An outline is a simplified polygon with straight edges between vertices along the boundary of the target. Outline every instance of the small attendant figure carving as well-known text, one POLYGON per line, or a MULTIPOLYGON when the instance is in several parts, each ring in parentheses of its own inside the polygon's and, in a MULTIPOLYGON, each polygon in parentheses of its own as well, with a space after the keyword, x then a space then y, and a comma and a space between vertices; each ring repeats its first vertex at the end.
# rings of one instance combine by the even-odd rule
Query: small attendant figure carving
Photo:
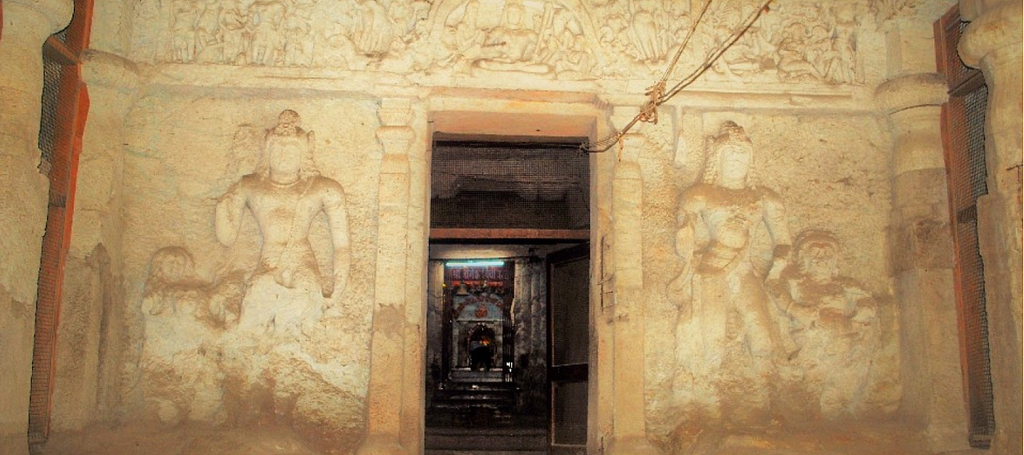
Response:
POLYGON ((239 231, 244 210, 248 207, 256 220, 263 239, 259 264, 250 281, 271 276, 276 283, 286 288, 296 288, 321 291, 323 296, 328 298, 345 290, 349 267, 349 236, 343 189, 337 181, 321 176, 312 161, 313 133, 304 131, 300 126, 300 117, 295 111, 285 110, 280 114, 278 125, 267 132, 264 153, 254 173, 245 176, 222 196, 216 206, 215 225, 218 241, 227 246, 233 244, 239 231), (331 257, 333 276, 323 279, 308 237, 312 221, 322 210, 327 216, 333 248, 331 257))
POLYGON ((787 317, 789 333, 797 350, 792 355, 791 368, 799 373, 791 379, 801 388, 819 398, 819 411, 825 418, 838 418, 846 414, 855 414, 871 402, 872 380, 878 367, 873 362, 880 348, 881 330, 876 299, 853 279, 840 275, 837 264, 839 255, 839 240, 832 232, 813 229, 802 232, 797 238, 795 249, 796 262, 782 273, 782 279, 772 287, 771 292, 777 304, 787 317))

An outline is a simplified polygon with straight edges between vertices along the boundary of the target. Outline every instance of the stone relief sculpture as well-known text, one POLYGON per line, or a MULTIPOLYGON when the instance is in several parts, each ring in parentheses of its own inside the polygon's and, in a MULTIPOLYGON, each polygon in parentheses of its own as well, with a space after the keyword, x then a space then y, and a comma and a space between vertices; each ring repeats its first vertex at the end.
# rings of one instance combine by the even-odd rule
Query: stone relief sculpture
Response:
MULTIPOLYGON (((217 239, 227 247, 235 242, 246 208, 253 214, 263 238, 259 262, 250 279, 250 290, 274 285, 329 298, 344 291, 349 271, 349 237, 344 192, 338 182, 320 175, 312 159, 313 134, 300 128, 301 120, 296 111, 286 110, 280 114, 278 125, 267 131, 264 153, 254 173, 245 176, 228 190, 217 202, 215 220, 217 239), (332 272, 325 277, 321 272, 308 237, 314 217, 323 211, 327 216, 333 250, 330 256, 332 272)), ((251 309, 243 307, 243 323, 245 313, 251 309)))
POLYGON ((175 424, 184 419, 213 422, 222 420, 221 408, 222 395, 220 379, 204 372, 216 370, 218 341, 222 334, 237 323, 244 287, 244 277, 237 272, 220 277, 212 283, 201 280, 195 273, 192 255, 183 247, 164 247, 155 252, 150 262, 150 274, 144 289, 142 308, 146 323, 142 367, 143 374, 149 377, 145 395, 156 409, 157 417, 165 423, 175 424), (178 378, 171 382, 166 378, 178 378))
POLYGON ((785 376, 790 385, 818 399, 818 407, 812 411, 826 418, 835 418, 856 413, 864 407, 871 393, 869 381, 873 379, 873 362, 880 347, 881 339, 878 302, 854 280, 838 275, 839 241, 833 233, 821 230, 806 230, 798 235, 794 248, 795 260, 782 274, 781 279, 773 285, 770 293, 785 317, 782 321, 785 336, 791 338, 793 347, 785 376))
POLYGON ((237 322, 242 288, 242 277, 235 273, 221 277, 214 283, 203 281, 195 274, 193 256, 183 247, 166 247, 156 251, 151 260, 150 275, 147 280, 143 296, 143 311, 151 316, 172 315, 179 314, 189 316, 211 327, 220 329, 237 322))
MULTIPOLYGON (((669 0, 627 0, 592 2, 584 9, 579 3, 557 0, 531 2, 508 0, 483 7, 479 0, 416 1, 344 0, 330 5, 310 0, 211 1, 207 0, 174 0, 169 10, 171 43, 168 61, 235 65, 340 67, 356 70, 383 65, 390 70, 469 73, 475 68, 532 73, 554 78, 576 80, 603 77, 641 77, 658 75, 678 49, 700 9, 689 2, 669 0)), ((784 2, 762 17, 716 64, 708 79, 819 84, 856 84, 861 79, 856 46, 861 4, 823 4, 810 2, 784 2)), ((754 2, 733 0, 714 3, 698 29, 682 61, 698 62, 729 35, 755 7, 754 2)))
POLYGON ((280 114, 276 125, 268 130, 245 124, 238 126, 226 155, 231 156, 263 149, 261 157, 235 156, 227 169, 235 177, 239 169, 256 169, 233 184, 215 203, 213 222, 217 240, 235 248, 224 253, 213 279, 200 278, 190 251, 177 245, 161 248, 152 255, 149 277, 137 308, 145 330, 140 355, 138 388, 147 418, 174 426, 187 421, 213 425, 229 422, 240 424, 278 418, 329 428, 343 440, 363 425, 366 365, 353 351, 369 336, 359 325, 358 316, 324 310, 341 299, 347 286, 349 267, 349 235, 344 193, 340 184, 319 174, 312 160, 314 136, 302 128, 300 114, 287 109, 280 114), (253 225, 245 212, 251 212, 262 241, 257 264, 237 262, 237 257, 254 257, 254 242, 236 242, 239 232, 249 232, 253 225))
POLYGON ((683 264, 682 271, 668 286, 668 298, 679 307, 680 326, 687 326, 696 331, 677 335, 677 348, 698 353, 699 359, 694 359, 718 377, 746 380, 742 386, 711 379, 720 393, 742 404, 730 418, 745 420, 763 420, 770 404, 769 378, 773 375, 775 355, 780 344, 778 331, 765 285, 765 279, 777 279, 785 266, 791 243, 782 201, 773 191, 755 185, 751 179, 754 148, 742 127, 731 121, 722 124, 719 134, 709 140, 702 180, 681 193, 677 217, 676 250, 683 264), (755 238, 762 227, 766 229, 771 241, 767 251, 759 251, 755 238), (766 278, 756 263, 762 257, 768 258, 769 267, 766 278))
POLYGON ((196 24, 199 14, 198 4, 196 0, 176 0, 171 3, 172 9, 171 23, 172 45, 172 61, 188 63, 194 61, 196 53, 196 24))
POLYGON ((479 1, 471 0, 451 10, 445 19, 441 41, 445 45, 444 57, 436 62, 437 66, 451 68, 459 72, 469 72, 474 68, 496 71, 512 71, 539 74, 557 74, 564 77, 569 74, 574 78, 585 78, 596 62, 593 51, 584 40, 583 26, 572 11, 554 2, 544 2, 531 6, 518 2, 506 2, 499 15, 491 11, 482 11, 479 1))
POLYGON ((660 62, 666 57, 665 42, 666 37, 655 15, 661 12, 663 6, 659 0, 629 0, 628 5, 629 15, 631 19, 630 37, 636 52, 638 60, 642 62, 660 62))

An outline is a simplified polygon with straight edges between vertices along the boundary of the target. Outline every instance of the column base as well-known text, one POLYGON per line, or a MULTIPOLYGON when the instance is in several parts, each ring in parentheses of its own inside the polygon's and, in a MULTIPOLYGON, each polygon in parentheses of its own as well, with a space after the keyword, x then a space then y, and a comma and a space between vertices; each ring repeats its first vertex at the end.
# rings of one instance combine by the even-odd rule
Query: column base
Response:
POLYGON ((605 454, 610 455, 661 455, 661 451, 651 443, 645 436, 628 436, 624 437, 614 437, 606 450, 605 454))
POLYGON ((398 442, 397 436, 391 435, 375 435, 366 437, 355 451, 355 455, 410 455, 408 451, 398 442))

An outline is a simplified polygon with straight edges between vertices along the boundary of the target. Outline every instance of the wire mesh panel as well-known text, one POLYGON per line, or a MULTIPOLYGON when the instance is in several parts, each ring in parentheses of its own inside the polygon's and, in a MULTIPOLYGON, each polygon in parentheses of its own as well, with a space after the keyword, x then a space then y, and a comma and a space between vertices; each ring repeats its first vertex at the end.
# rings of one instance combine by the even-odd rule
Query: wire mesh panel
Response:
POLYGON ((957 53, 957 45, 966 27, 966 23, 960 20, 958 7, 953 9, 942 20, 940 39, 942 40, 939 47, 943 54, 939 57, 944 60, 943 64, 948 86, 953 92, 978 75, 979 70, 965 66, 957 53))
POLYGON ((950 98, 944 109, 943 118, 950 199, 956 257, 957 300, 965 397, 967 401, 970 445, 977 448, 988 448, 995 428, 993 391, 991 379, 984 271, 978 236, 978 198, 987 194, 987 175, 984 130, 988 91, 979 70, 965 67, 956 52, 958 42, 965 26, 959 19, 959 10, 955 7, 936 24, 940 64, 947 78, 950 98))
POLYGON ((952 149, 949 154, 949 165, 957 256, 957 278, 959 282, 959 309, 962 328, 962 346, 972 445, 985 448, 994 430, 993 401, 990 368, 984 272, 984 265, 979 252, 977 198, 987 193, 983 127, 987 92, 986 87, 982 88, 965 96, 952 98, 947 109, 953 124, 949 130, 952 149))
POLYGON ((578 148, 578 144, 438 141, 434 146, 432 164, 431 228, 486 229, 585 229, 589 227, 589 185, 588 156, 578 148))
POLYGON ((49 433, 56 358, 57 337, 65 260, 70 239, 78 157, 81 150, 81 139, 88 102, 81 81, 80 56, 87 43, 92 4, 91 0, 76 0, 74 16, 69 26, 46 41, 43 46, 43 87, 40 100, 41 110, 38 144, 41 154, 40 171, 48 176, 50 181, 48 213, 42 244, 37 290, 34 342, 28 416, 28 441, 33 447, 46 441, 49 433))
POLYGON ((38 141, 42 159, 41 170, 48 174, 50 165, 53 159, 57 126, 58 106, 60 99, 61 78, 63 65, 49 58, 43 58, 43 88, 41 98, 41 114, 38 141))

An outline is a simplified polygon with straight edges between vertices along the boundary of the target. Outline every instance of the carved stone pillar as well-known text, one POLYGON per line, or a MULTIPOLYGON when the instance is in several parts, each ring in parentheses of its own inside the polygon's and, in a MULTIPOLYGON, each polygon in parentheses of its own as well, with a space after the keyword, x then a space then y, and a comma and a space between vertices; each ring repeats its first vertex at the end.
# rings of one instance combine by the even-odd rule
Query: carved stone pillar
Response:
POLYGON ((79 180, 90 183, 79 188, 76 194, 75 220, 70 253, 74 256, 83 257, 89 254, 96 245, 103 243, 117 260, 122 256, 119 249, 122 227, 120 223, 120 185, 124 163, 125 125, 126 117, 135 100, 141 84, 137 67, 133 62, 117 55, 93 50, 86 50, 83 55, 82 78, 87 87, 90 102, 87 122, 83 137, 83 150, 79 165, 79 180))
POLYGON ((960 41, 960 56, 967 65, 981 68, 988 87, 988 104, 985 122, 985 142, 988 194, 978 199, 979 243, 985 269, 985 284, 996 429, 992 446, 995 453, 1022 453, 1022 358, 1024 354, 1021 329, 1022 325, 1022 215, 1021 174, 1024 115, 1022 107, 1022 5, 1018 0, 961 2, 973 20, 967 27, 960 41))
MULTIPOLYGON (((612 360, 612 436, 607 453, 611 455, 654 455, 660 453, 647 439, 645 417, 644 306, 643 302, 642 237, 643 185, 641 172, 637 159, 647 139, 640 133, 628 133, 622 139, 621 148, 615 147, 608 153, 619 153, 614 166, 612 188, 612 227, 614 267, 613 272, 614 310, 612 360)), ((634 113, 617 108, 612 121, 621 128, 632 118, 634 113)))
POLYGON ((42 88, 42 44, 47 37, 67 24, 71 17, 73 3, 68 0, 7 0, 2 3, 3 31, 0 41, 0 161, 0 230, 0 257, 4 257, 4 265, 0 269, 0 307, 5 308, 0 315, 0 358, 4 359, 4 371, 0 376, 0 454, 27 454, 28 403, 33 347, 34 306, 42 237, 47 211, 48 179, 37 170, 41 154, 37 146, 41 107, 40 100, 42 88))
POLYGON ((908 420, 913 421, 921 428, 932 452, 967 448, 967 423, 962 401, 949 398, 962 396, 958 338, 950 335, 957 324, 953 277, 953 255, 940 124, 941 106, 947 99, 945 79, 934 73, 917 73, 898 77, 879 86, 875 93, 879 106, 888 117, 894 134, 891 229, 892 245, 890 261, 896 284, 896 294, 899 304, 903 383, 904 389, 902 407, 908 420))
POLYGON ((406 317, 404 371, 404 385, 401 418, 401 443, 408 453, 418 454, 423 452, 424 432, 425 381, 426 337, 426 307, 424 303, 426 296, 429 226, 429 213, 427 209, 430 195, 429 189, 430 173, 428 157, 430 136, 422 104, 414 101, 411 106, 411 143, 408 147, 409 175, 408 240, 405 281, 406 303, 406 317))
MULTIPOLYGON (((98 51, 85 50, 80 73, 88 91, 89 109, 78 168, 78 185, 75 196, 73 229, 64 276, 88 278, 87 282, 102 283, 104 289, 119 289, 123 268, 123 198, 122 185, 126 143, 125 126, 126 116, 139 91, 140 81, 135 64, 119 56, 98 51), (107 274, 95 265, 101 255, 110 260, 107 274)), ((54 410, 51 422, 53 430, 80 430, 93 421, 105 419, 116 401, 122 355, 120 339, 123 335, 123 295, 118 292, 105 295, 91 287, 73 288, 80 280, 65 280, 65 296, 73 296, 74 301, 63 302, 89 311, 64 311, 58 340, 66 339, 64 330, 70 327, 90 335, 82 338, 89 342, 61 344, 57 354, 56 372, 79 371, 81 375, 61 374, 56 376, 54 386, 54 410), (102 357, 88 354, 102 351, 102 357)))
POLYGON ((411 115, 409 99, 384 98, 378 113, 382 125, 376 134, 384 150, 381 167, 378 198, 378 247, 375 284, 375 299, 373 315, 369 382, 367 404, 367 424, 366 437, 357 450, 358 455, 390 455, 411 453, 400 444, 402 431, 401 418, 403 400, 407 301, 405 286, 396 284, 405 282, 407 270, 409 194, 410 172, 408 149, 415 133, 408 125, 411 115))

